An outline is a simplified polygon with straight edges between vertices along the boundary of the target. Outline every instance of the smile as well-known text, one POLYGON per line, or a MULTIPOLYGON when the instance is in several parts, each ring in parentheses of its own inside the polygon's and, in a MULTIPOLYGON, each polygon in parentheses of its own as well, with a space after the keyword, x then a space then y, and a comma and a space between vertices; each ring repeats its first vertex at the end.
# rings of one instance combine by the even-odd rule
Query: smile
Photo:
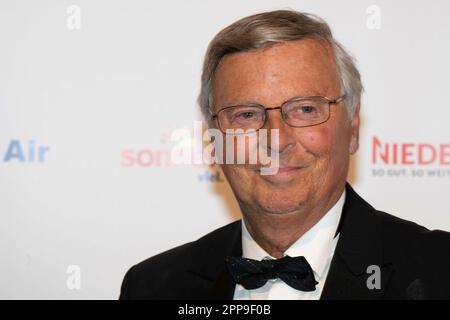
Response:
MULTIPOLYGON (((283 167, 275 168, 273 170, 273 174, 263 175, 261 175, 262 178, 270 182, 277 183, 289 182, 291 180, 298 174, 300 170, 304 169, 306 167, 294 166, 281 166, 283 167)), ((256 170, 260 173, 260 169, 256 170)))

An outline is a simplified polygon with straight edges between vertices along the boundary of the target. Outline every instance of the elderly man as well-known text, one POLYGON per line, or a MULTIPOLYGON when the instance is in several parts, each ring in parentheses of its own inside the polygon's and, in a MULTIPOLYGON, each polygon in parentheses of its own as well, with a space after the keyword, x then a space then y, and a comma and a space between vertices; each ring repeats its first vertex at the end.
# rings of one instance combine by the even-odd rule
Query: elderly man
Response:
POLYGON ((222 169, 235 194, 243 214, 243 219, 216 230, 198 240, 160 254, 136 265, 129 270, 122 284, 120 299, 413 299, 450 298, 450 234, 442 231, 433 231, 374 209, 358 195, 346 181, 350 156, 358 150, 359 110, 362 87, 359 73, 351 57, 333 37, 327 24, 313 15, 285 10, 258 14, 241 19, 219 32, 210 44, 205 58, 199 104, 210 126, 225 132, 232 129, 277 129, 278 141, 268 144, 267 148, 278 156, 279 165, 275 174, 261 175, 262 165, 238 164, 223 164, 222 169))

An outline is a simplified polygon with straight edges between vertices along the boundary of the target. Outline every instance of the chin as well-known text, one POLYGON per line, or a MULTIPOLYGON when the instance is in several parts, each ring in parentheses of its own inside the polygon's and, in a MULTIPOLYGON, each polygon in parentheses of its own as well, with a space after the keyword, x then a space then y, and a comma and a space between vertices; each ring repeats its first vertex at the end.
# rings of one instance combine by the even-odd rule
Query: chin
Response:
POLYGON ((292 213, 298 211, 301 207, 301 203, 299 203, 299 199, 292 200, 288 201, 284 200, 279 200, 271 197, 271 199, 262 199, 258 202, 258 206, 265 212, 269 214, 280 215, 292 213))
POLYGON ((259 196, 257 200, 258 206, 265 212, 269 214, 279 215, 290 214, 299 211, 305 201, 303 195, 299 192, 292 191, 288 192, 287 191, 281 192, 273 192, 265 194, 265 196, 259 196), (293 197, 294 194, 298 194, 298 196, 294 198, 293 197))

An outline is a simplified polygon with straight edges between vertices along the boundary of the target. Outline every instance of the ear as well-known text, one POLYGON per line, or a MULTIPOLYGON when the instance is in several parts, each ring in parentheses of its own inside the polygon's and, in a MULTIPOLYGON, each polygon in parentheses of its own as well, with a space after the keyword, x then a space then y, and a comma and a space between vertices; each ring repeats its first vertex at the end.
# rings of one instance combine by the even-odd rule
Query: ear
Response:
POLYGON ((351 120, 351 134, 349 148, 349 154, 351 155, 355 154, 359 147, 359 134, 360 118, 359 114, 360 106, 359 103, 355 110, 353 117, 351 120))

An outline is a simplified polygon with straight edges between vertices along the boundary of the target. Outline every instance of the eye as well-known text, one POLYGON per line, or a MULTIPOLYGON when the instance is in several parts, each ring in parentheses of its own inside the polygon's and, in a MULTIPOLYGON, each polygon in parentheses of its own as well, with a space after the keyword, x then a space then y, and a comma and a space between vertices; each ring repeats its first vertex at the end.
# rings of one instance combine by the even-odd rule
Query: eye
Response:
POLYGON ((300 105, 302 106, 297 106, 291 109, 290 111, 293 116, 300 116, 313 115, 318 113, 318 109, 316 106, 310 105, 300 105))
POLYGON ((231 112, 229 116, 229 120, 230 122, 245 123, 260 121, 260 120, 262 116, 260 111, 252 108, 237 108, 231 112))
POLYGON ((235 118, 246 119, 250 119, 254 117, 255 116, 254 112, 250 111, 246 111, 244 112, 240 112, 235 115, 235 118))
POLYGON ((312 113, 317 112, 317 108, 313 106, 301 106, 296 109, 296 112, 307 113, 312 113))
POLYGON ((308 120, 316 119, 319 117, 323 116, 323 111, 321 105, 313 101, 297 101, 287 106, 285 109, 286 116, 291 119, 304 120, 308 120))

